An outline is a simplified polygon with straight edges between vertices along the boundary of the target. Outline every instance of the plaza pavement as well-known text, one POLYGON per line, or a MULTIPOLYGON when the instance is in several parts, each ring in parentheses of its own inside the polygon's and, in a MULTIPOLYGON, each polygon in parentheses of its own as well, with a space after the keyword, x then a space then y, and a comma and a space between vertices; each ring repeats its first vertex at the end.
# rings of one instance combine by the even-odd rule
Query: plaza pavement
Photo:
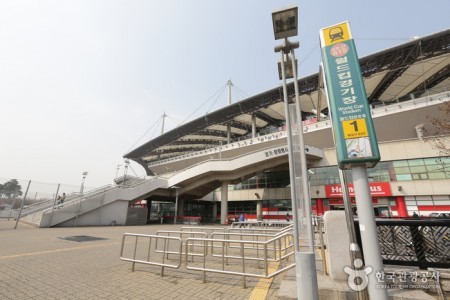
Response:
MULTIPOLYGON (((258 279, 247 279, 247 288, 243 288, 242 278, 238 276, 215 274, 207 274, 206 283, 202 283, 200 272, 189 271, 182 266, 178 269, 165 269, 165 277, 160 277, 160 268, 146 265, 136 264, 135 271, 131 272, 131 263, 120 260, 121 239, 124 233, 154 234, 159 230, 177 230, 182 226, 174 225, 118 226, 103 227, 35 228, 19 222, 16 230, 14 220, 0 219, 0 299, 153 299, 176 300, 193 299, 199 300, 224 299, 231 300, 254 299, 254 290, 258 283, 258 279), (81 235, 102 238, 102 240, 79 242, 66 240, 63 238, 81 235)), ((278 289, 283 276, 277 276, 268 290, 266 299, 272 300, 277 298, 278 289)))

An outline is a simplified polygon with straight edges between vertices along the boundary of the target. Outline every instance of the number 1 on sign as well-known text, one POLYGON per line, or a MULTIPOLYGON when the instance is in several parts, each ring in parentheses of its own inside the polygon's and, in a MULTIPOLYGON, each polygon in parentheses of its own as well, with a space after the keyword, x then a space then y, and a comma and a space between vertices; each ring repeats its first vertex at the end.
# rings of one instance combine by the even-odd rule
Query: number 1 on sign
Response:
POLYGON ((359 118, 361 119, 356 119, 352 120, 342 121, 342 125, 344 137, 344 139, 349 139, 362 137, 366 137, 368 136, 368 132, 366 122, 367 121, 363 118, 359 118))
POLYGON ((358 124, 356 120, 350 123, 349 124, 354 126, 354 131, 357 132, 358 132, 358 124))

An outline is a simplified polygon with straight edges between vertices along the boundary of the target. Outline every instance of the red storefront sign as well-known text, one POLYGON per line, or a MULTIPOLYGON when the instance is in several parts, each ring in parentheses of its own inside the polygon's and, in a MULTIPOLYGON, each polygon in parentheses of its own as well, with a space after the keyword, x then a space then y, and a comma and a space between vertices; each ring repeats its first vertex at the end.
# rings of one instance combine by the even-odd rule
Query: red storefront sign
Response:
MULTIPOLYGON (((373 197, 381 197, 392 196, 392 194, 389 182, 371 182, 369 183, 371 195, 373 197)), ((341 198, 343 197, 342 193, 341 184, 335 184, 333 185, 325 185, 325 193, 327 198, 341 198)), ((353 184, 348 184, 349 193, 351 197, 354 197, 354 191, 353 184)))

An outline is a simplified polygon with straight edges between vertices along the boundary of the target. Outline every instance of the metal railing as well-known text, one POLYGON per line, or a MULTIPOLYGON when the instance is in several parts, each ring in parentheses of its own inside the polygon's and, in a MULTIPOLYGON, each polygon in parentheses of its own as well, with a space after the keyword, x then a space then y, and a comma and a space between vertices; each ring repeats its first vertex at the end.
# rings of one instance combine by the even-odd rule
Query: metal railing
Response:
POLYGON ((246 288, 246 277, 267 278, 271 278, 295 266, 295 264, 290 262, 289 258, 294 255, 293 237, 292 233, 285 233, 265 241, 232 240, 226 239, 206 239, 188 238, 185 243, 186 255, 186 266, 187 270, 202 271, 202 281, 206 283, 206 273, 215 273, 242 276, 243 283, 243 287, 246 288), (207 256, 208 251, 207 249, 210 244, 220 244, 222 249, 221 253, 213 256, 207 256), (187 257, 192 255, 199 256, 203 259, 199 261, 188 261, 187 257), (277 263, 276 266, 269 267, 271 263, 277 263), (191 249, 201 249, 195 252, 191 249), (195 245, 195 247, 190 246, 195 245))
POLYGON ((135 263, 157 266, 161 267, 161 276, 164 276, 164 268, 170 268, 177 269, 181 266, 182 260, 182 239, 178 237, 164 236, 139 234, 125 233, 123 236, 121 245, 120 258, 123 261, 127 261, 132 263, 132 271, 135 271, 135 263), (132 243, 133 247, 126 248, 127 240, 134 238, 134 242, 132 243), (169 252, 177 256, 177 258, 172 257, 169 261, 168 254, 169 252), (149 241, 143 245, 139 244, 139 239, 149 241), (156 245, 153 249, 152 245, 156 245))
MULTIPOLYGON (((182 155, 161 159, 157 161, 153 161, 148 163, 149 166, 158 165, 200 156, 215 154, 218 154, 224 151, 237 148, 244 146, 249 146, 258 143, 262 143, 276 139, 286 138, 286 132, 277 130, 277 131, 272 132, 256 137, 233 142, 227 145, 218 146, 214 146, 203 150, 190 152, 182 155)), ((431 95, 409 100, 404 100, 400 101, 397 99, 392 99, 392 101, 384 101, 379 103, 379 105, 375 105, 371 111, 373 116, 381 116, 389 112, 400 110, 404 107, 413 106, 417 104, 425 103, 427 105, 437 100, 440 101, 444 101, 450 97, 450 92, 443 90, 445 91, 435 93, 431 95)), ((303 131, 305 132, 318 130, 330 127, 332 122, 327 118, 319 122, 307 125, 304 126, 303 131)), ((425 91, 421 91, 422 94, 425 91)))
POLYGON ((239 233, 216 232, 217 228, 209 228, 212 238, 208 238, 206 232, 183 231, 160 231, 155 235, 125 233, 122 240, 120 259, 132 263, 132 271, 134 271, 136 263, 161 267, 161 276, 164 276, 164 268, 179 268, 182 263, 182 257, 186 257, 184 263, 187 270, 201 271, 203 283, 207 272, 243 276, 243 285, 246 286, 246 277, 271 278, 295 266, 295 264, 290 262, 290 258, 293 254, 293 236, 291 231, 287 231, 280 234, 269 235, 244 233, 240 235, 251 240, 237 240, 229 239, 230 236, 239 236, 239 233), (215 235, 227 236, 225 239, 216 239, 215 235), (195 260, 195 257, 201 258, 195 260))
MULTIPOLYGON (((156 236, 161 237, 175 237, 179 238, 183 241, 182 242, 188 238, 201 238, 205 239, 208 238, 208 234, 204 232, 182 231, 176 231, 160 230, 156 232, 156 236)), ((169 254, 172 254, 179 255, 179 252, 174 251, 176 252, 170 250, 164 251, 157 249, 156 252, 160 253, 164 252, 167 256, 168 258, 169 254)), ((155 247, 158 248, 158 241, 156 241, 155 247)), ((168 241, 169 245, 166 246, 170 247, 170 241, 168 241)), ((182 252, 181 254, 183 255, 186 253, 182 252)), ((197 245, 193 245, 191 246, 195 246, 197 245)))

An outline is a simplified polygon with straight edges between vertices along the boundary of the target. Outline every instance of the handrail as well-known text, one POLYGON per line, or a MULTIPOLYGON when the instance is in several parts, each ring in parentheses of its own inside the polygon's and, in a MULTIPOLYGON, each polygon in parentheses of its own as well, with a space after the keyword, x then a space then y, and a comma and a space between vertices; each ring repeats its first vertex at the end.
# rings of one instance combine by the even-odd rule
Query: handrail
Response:
POLYGON ((267 278, 271 278, 295 266, 295 264, 287 261, 294 254, 293 247, 293 237, 292 233, 287 233, 267 241, 254 241, 238 240, 216 239, 208 239, 188 238, 185 243, 185 258, 186 256, 185 265, 188 270, 202 271, 202 279, 205 283, 206 272, 242 276, 244 289, 246 286, 246 277, 267 278), (220 267, 215 267, 210 263, 206 261, 206 248, 211 243, 221 243, 223 246, 223 252, 220 257, 220 267), (191 243, 203 243, 203 260, 200 262, 188 261, 188 256, 198 254, 189 252, 191 243), (269 267, 270 261, 280 263, 285 262, 285 266, 281 265, 281 270, 278 265, 275 272, 270 272, 269 267), (275 244, 271 253, 275 257, 276 261, 269 257, 269 250, 268 246, 272 243, 275 244), (233 255, 229 255, 230 251, 228 244, 238 244, 233 253, 233 255), (290 240, 290 247, 281 247, 282 239, 290 240), (247 266, 246 261, 258 261, 256 267, 247 266), (235 264, 232 263, 235 262, 239 265, 240 271, 237 271, 235 264), (261 268, 259 262, 263 262, 263 267, 261 268), (246 246, 246 244, 254 245, 251 247, 246 246), (256 258, 254 255, 256 250, 256 258))
POLYGON ((157 266, 161 266, 161 276, 164 276, 164 267, 172 268, 176 269, 180 267, 182 262, 182 242, 181 238, 175 237, 140 234, 128 233, 124 233, 122 239, 120 255, 120 260, 125 261, 132 262, 132 272, 134 272, 135 264, 138 263, 157 266), (180 250, 177 252, 175 251, 171 254, 178 253, 178 260, 175 260, 176 264, 170 264, 166 259, 169 249, 169 243, 170 241, 178 242, 177 248, 180 250), (131 250, 132 257, 125 257, 125 246, 127 237, 135 237, 134 246, 131 250), (163 240, 164 242, 163 247, 161 252, 157 252, 155 246, 155 251, 152 251, 152 241, 156 241, 163 240), (149 240, 147 249, 138 249, 138 242, 139 238, 144 238, 149 240), (156 256, 156 259, 152 260, 150 259, 156 256))
POLYGON ((270 234, 258 234, 218 232, 212 233, 212 238, 206 238, 206 232, 178 231, 161 231, 156 235, 124 233, 120 254, 120 260, 132 262, 132 272, 137 262, 161 267, 161 276, 164 276, 164 267, 179 268, 184 256, 184 265, 187 270, 198 271, 202 272, 202 282, 206 281, 206 273, 215 273, 242 276, 244 288, 246 285, 246 277, 264 278, 269 279, 295 266, 291 258, 294 254, 293 233, 291 231, 276 235, 270 234), (220 255, 209 255, 208 247, 212 247, 213 244, 220 244, 222 250, 220 255), (169 253, 176 255, 174 265, 167 262, 169 253), (229 239, 233 236, 245 238, 252 237, 256 239, 264 238, 264 240, 229 239), (189 237, 183 240, 183 236, 202 234, 204 237, 189 237), (180 235, 178 237, 160 235, 164 233, 180 235), (125 251, 125 245, 131 243, 131 247, 125 251), (221 235, 227 237, 220 239, 214 237, 221 235), (143 246, 139 244, 139 240, 143 240, 143 246), (129 238, 135 238, 128 243, 129 238), (194 261, 194 257, 201 258, 194 261), (128 256, 123 253, 127 252, 128 256))
POLYGON ((175 176, 186 171, 194 168, 201 165, 209 162, 220 161, 222 162, 227 161, 231 161, 242 158, 246 156, 252 155, 266 150, 274 148, 273 144, 272 146, 269 146, 252 151, 246 152, 242 154, 229 158, 223 158, 219 159, 217 158, 207 159, 194 164, 188 166, 182 169, 176 171, 173 176, 175 176))
MULTIPOLYGON (((210 238, 214 240, 241 241, 249 241, 253 242, 255 241, 262 242, 270 240, 278 236, 273 234, 251 233, 213 233, 210 238), (222 239, 216 238, 218 236, 222 236, 222 239)), ((215 243, 211 243, 211 252, 213 256, 217 256, 215 255, 213 250, 218 248, 215 243)), ((235 246, 233 242, 227 245, 230 249, 232 248, 236 248, 236 244, 235 246)), ((233 258, 233 256, 228 256, 228 253, 224 253, 226 258, 233 258)), ((250 249, 250 247, 255 247, 254 246, 246 246, 246 249, 250 249)), ((276 250, 276 248, 271 248, 268 250, 276 250)), ((248 258, 250 259, 254 259, 258 260, 258 258, 248 258)), ((276 262, 276 257, 274 259, 276 262)), ((285 250, 284 248, 281 250, 285 250)))
MULTIPOLYGON (((185 239, 185 235, 186 236, 193 238, 206 238, 208 237, 207 233, 203 232, 183 231, 174 231, 164 230, 160 230, 156 232, 156 236, 162 236, 173 237, 173 234, 174 235, 182 240, 182 244, 185 239)), ((165 252, 167 256, 170 254, 175 254, 180 255, 180 253, 179 252, 169 251, 165 251, 165 252)), ((164 251, 158 250, 158 241, 156 241, 155 246, 156 250, 155 251, 159 253, 163 252, 164 251)), ((182 252, 181 254, 183 255, 186 253, 182 252)), ((196 246, 198 245, 194 245, 192 246, 196 246)))
POLYGON ((67 201, 67 200, 62 203, 53 206, 44 210, 43 212, 45 213, 52 210, 52 209, 57 208, 64 206, 68 206, 79 203, 80 202, 89 200, 94 197, 111 190, 118 188, 118 187, 111 184, 110 184, 95 189, 88 192, 88 193, 74 197, 74 198, 67 201))
POLYGON ((270 141, 283 138, 287 137, 285 131, 276 131, 260 136, 240 141, 237 141, 226 145, 218 146, 213 147, 198 151, 191 152, 187 154, 182 154, 184 155, 169 158, 158 160, 157 162, 153 162, 149 163, 149 166, 181 160, 192 157, 196 157, 220 153, 223 151, 236 149, 241 147, 255 145, 253 144, 263 143, 265 139, 270 141), (243 146, 240 145, 243 144, 243 146))
POLYGON ((222 227, 203 227, 195 226, 193 227, 181 227, 180 230, 183 231, 191 231, 195 230, 201 232, 222 232, 226 230, 222 227))

